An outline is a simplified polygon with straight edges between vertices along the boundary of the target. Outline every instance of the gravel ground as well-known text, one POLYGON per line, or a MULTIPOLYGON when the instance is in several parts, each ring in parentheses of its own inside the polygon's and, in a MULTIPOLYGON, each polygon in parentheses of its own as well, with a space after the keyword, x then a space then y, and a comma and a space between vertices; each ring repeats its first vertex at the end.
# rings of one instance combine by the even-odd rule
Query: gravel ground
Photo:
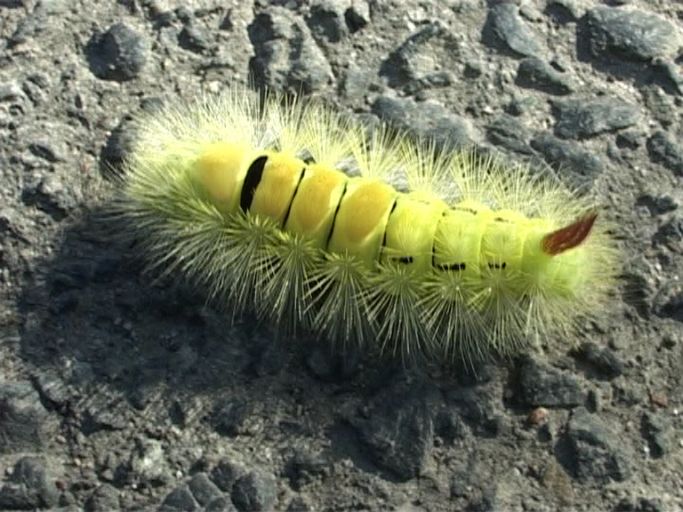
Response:
POLYGON ((0 0, 0 509, 219 511, 288 510, 509 511, 683 511, 683 289, 680 278, 683 271, 683 4, 674 0, 541 0, 525 2, 382 0, 193 0, 118 0, 0 0), (306 339, 277 341, 270 327, 245 318, 233 323, 220 311, 206 305, 201 292, 143 275, 138 257, 109 237, 98 215, 114 187, 111 178, 134 139, 129 115, 170 102, 249 81, 257 85, 321 96, 341 110, 370 119, 382 118, 445 143, 475 144, 513 159, 550 164, 564 180, 591 188, 605 200, 606 215, 617 222, 625 259, 623 281, 599 323, 586 325, 580 340, 545 340, 531 356, 484 365, 474 373, 452 368, 412 367, 359 355, 335 356, 321 343, 306 339))

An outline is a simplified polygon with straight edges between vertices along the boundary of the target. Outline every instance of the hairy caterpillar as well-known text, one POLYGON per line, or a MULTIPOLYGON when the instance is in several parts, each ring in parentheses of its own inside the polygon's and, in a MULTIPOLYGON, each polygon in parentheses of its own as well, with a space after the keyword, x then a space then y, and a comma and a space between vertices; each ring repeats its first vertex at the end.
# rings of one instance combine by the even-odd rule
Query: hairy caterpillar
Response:
POLYGON ((523 347, 534 333, 573 332, 579 319, 599 313, 616 275, 616 251, 604 222, 598 222, 593 203, 556 182, 540 178, 524 166, 504 166, 497 160, 467 152, 444 152, 431 144, 391 135, 383 126, 372 131, 318 104, 271 95, 261 98, 240 87, 218 97, 180 106, 171 106, 139 119, 137 145, 128 160, 118 210, 145 250, 150 266, 179 274, 206 288, 210 297, 274 320, 283 330, 299 325, 332 340, 365 344, 383 353, 418 354, 464 360, 492 353, 511 354, 523 347), (399 189, 389 181, 400 175, 408 186, 399 189))

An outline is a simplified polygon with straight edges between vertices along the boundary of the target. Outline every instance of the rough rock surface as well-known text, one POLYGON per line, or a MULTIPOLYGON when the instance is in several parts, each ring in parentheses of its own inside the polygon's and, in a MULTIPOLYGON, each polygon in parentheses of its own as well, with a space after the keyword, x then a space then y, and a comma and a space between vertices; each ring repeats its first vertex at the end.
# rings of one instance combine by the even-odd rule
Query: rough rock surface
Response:
POLYGON ((50 434, 50 419, 49 414, 42 404, 38 393, 28 381, 10 382, 0 382, 0 453, 15 453, 25 451, 39 451, 45 444, 50 434))
POLYGON ((567 425, 565 442, 568 446, 569 457, 566 461, 567 468, 581 481, 592 480, 605 483, 611 480, 623 481, 629 478, 631 474, 629 463, 629 447, 620 443, 620 436, 605 425, 603 421, 596 415, 590 413, 584 408, 577 408, 572 414, 571 418, 567 425))
POLYGON ((610 51, 618 54, 627 59, 640 60, 649 60, 657 57, 676 56, 683 43, 682 35, 676 25, 664 17, 651 12, 633 9, 603 6, 599 6, 590 10, 587 15, 587 19, 590 29, 590 43, 593 52, 598 55, 605 51, 610 51))
POLYGON ((219 511, 275 510, 530 511, 682 511, 683 351, 683 84, 680 3, 667 0, 592 2, 585 0, 514 1, 452 0, 446 2, 357 0, 266 1, 174 0, 100 2, 92 0, 0 0, 0 509, 219 511), (381 362, 362 354, 333 355, 324 344, 295 340, 277 342, 271 329, 246 316, 233 323, 217 308, 207 305, 203 294, 175 282, 148 278, 131 248, 114 241, 101 223, 101 206, 111 198, 121 163, 136 139, 129 120, 164 104, 246 83, 317 96, 372 126, 383 120, 447 146, 472 145, 510 161, 527 161, 600 198, 599 214, 612 222, 623 250, 623 279, 596 323, 583 326, 577 339, 541 339, 531 356, 468 369, 381 362))
POLYGON ((614 98, 602 98, 597 100, 585 99, 564 101, 554 103, 558 110, 555 130, 556 134, 564 138, 570 138, 574 139, 594 136, 603 132, 616 130, 634 125, 640 120, 639 113, 635 106, 624 101, 614 98))
POLYGON ((45 467, 45 460, 31 457, 21 457, 14 466, 10 475, 0 489, 0 507, 4 510, 42 509, 55 506, 59 500, 59 493, 52 478, 45 467))

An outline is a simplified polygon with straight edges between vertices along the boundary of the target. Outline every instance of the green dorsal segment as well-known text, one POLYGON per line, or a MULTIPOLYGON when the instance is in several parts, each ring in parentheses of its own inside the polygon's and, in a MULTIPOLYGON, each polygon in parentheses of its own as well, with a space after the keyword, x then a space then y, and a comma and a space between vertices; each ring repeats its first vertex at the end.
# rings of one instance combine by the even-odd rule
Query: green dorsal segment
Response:
POLYGON ((392 264, 409 265, 417 271, 428 271, 432 264, 432 257, 436 232, 441 218, 448 207, 446 203, 440 200, 428 199, 417 193, 399 194, 387 223, 383 244, 381 258, 382 264, 392 264))
POLYGON ((528 219, 518 212, 507 210, 485 212, 485 227, 481 238, 482 242, 480 252, 482 260, 479 266, 484 273, 489 272, 493 274, 498 274, 502 271, 511 276, 519 275, 523 253, 523 246, 528 230, 528 219))
POLYGON ((469 206, 461 207, 457 206, 446 211, 438 223, 435 239, 433 257, 433 264, 434 268, 441 271, 458 272, 463 277, 474 277, 480 274, 480 267, 482 237, 487 224, 490 211, 482 206, 480 210, 474 210, 469 206))

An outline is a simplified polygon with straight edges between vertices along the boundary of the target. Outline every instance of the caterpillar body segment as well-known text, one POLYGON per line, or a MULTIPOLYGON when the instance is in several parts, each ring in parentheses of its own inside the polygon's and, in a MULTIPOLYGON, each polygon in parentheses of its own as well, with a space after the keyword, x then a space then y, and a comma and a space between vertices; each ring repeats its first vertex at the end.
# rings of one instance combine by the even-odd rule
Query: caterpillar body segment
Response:
POLYGON ((499 162, 467 153, 442 154, 431 144, 391 138, 383 127, 371 132, 319 105, 285 101, 272 94, 262 106, 249 92, 237 89, 212 100, 168 108, 138 121, 140 137, 127 165, 127 174, 118 208, 138 234, 152 267, 176 271, 206 287, 210 296, 241 309, 251 308, 288 329, 301 325, 329 339, 368 344, 380 352, 427 355, 469 360, 493 352, 508 354, 523 348, 532 333, 571 332, 578 318, 594 315, 606 298, 616 273, 616 254, 604 224, 596 221, 593 205, 557 183, 542 181, 520 166, 503 167, 499 162), (395 175, 407 178, 407 187, 393 186, 395 175))

